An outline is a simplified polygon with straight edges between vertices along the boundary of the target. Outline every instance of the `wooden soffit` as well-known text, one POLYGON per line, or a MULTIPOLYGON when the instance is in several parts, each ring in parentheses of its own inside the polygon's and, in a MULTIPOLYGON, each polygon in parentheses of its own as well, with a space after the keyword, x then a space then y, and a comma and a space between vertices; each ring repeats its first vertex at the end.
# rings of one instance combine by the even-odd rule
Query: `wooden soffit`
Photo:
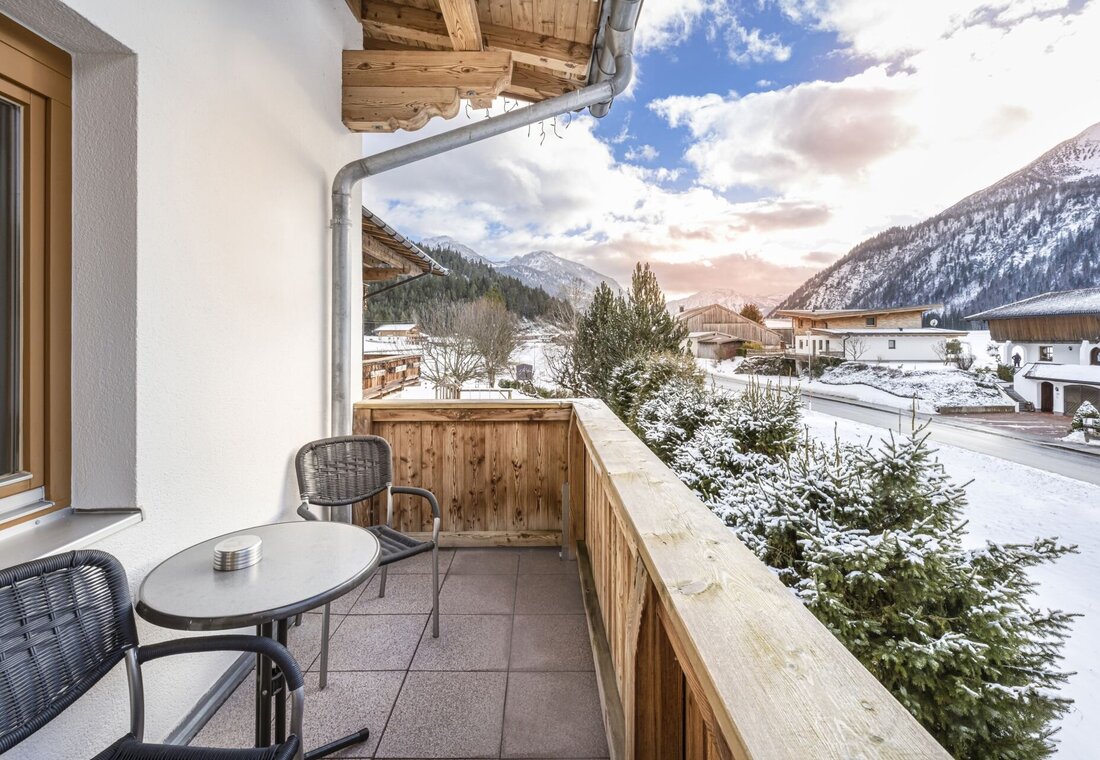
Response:
POLYGON ((364 51, 345 51, 343 62, 343 121, 354 131, 418 130, 433 117, 455 117, 464 98, 475 107, 486 107, 499 95, 535 102, 575 90, 587 84, 592 47, 599 23, 600 1, 592 0, 362 0, 361 5, 348 1, 364 28, 364 51))

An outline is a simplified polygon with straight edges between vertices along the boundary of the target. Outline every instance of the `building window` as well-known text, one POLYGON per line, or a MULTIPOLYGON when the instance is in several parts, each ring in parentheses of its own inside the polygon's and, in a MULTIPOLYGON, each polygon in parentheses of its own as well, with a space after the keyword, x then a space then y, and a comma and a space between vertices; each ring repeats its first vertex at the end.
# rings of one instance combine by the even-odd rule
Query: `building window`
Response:
POLYGON ((1054 361, 1054 350, 1053 346, 1039 346, 1039 361, 1051 362, 1054 361))
POLYGON ((889 340, 888 341, 888 348, 891 349, 896 349, 896 341, 895 339, 891 339, 889 340))
POLYGON ((0 513, 10 512, 16 503, 39 500, 54 501, 50 509, 69 505, 71 485, 70 374, 71 294, 71 56, 0 15, 0 46, 9 51, 0 60, 0 513))
POLYGON ((872 327, 876 326, 876 317, 872 316, 865 318, 865 326, 872 327))

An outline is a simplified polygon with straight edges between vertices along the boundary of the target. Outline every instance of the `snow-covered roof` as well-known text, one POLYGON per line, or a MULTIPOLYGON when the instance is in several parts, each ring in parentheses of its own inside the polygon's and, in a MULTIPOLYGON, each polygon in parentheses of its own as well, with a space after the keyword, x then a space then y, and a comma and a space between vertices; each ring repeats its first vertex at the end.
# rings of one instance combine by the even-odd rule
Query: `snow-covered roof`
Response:
POLYGON ((409 331, 415 329, 418 325, 415 323, 395 323, 391 324, 386 324, 378 326, 375 330, 375 332, 390 331, 409 331))
POLYGON ((766 327, 773 330, 782 329, 791 329, 793 326, 793 321, 789 318, 767 318, 763 321, 766 327))
POLYGON ((1085 383, 1100 386, 1100 366, 1091 365, 1058 364, 1048 363, 1034 363, 1025 370, 1025 377, 1030 379, 1049 380, 1054 380, 1066 382, 1085 383))
POLYGON ((1049 292, 998 307, 966 317, 967 320, 1009 319, 1048 316, 1094 314, 1100 315, 1100 287, 1049 292))
POLYGON ((698 343, 713 343, 722 344, 732 342, 746 342, 746 339, 738 337, 732 336, 726 333, 715 331, 704 331, 702 332, 691 332, 688 337, 698 343))
POLYGON ((865 315, 869 316, 885 314, 913 312, 941 311, 944 307, 943 303, 937 304, 921 304, 909 306, 871 309, 778 309, 775 314, 783 316, 817 319, 865 315))
POLYGON ((865 335, 870 336, 887 335, 891 337, 902 336, 934 336, 943 337, 967 335, 966 331, 953 330, 944 328, 930 328, 814 328, 810 331, 815 334, 832 335, 865 335))

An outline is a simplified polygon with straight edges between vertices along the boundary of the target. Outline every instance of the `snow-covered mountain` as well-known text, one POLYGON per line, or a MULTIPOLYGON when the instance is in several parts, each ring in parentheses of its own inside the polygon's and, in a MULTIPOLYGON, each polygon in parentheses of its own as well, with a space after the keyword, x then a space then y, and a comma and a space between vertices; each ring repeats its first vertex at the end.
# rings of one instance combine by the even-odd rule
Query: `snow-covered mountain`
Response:
POLYGON ((845 257, 808 280, 781 304, 787 308, 881 307, 931 302, 945 302, 945 323, 958 324, 965 315, 1043 292, 1100 285, 1100 123, 1053 148, 1030 164, 929 219, 913 226, 892 228, 856 246, 845 257))
POLYGON ((667 303, 669 311, 673 313, 711 304, 718 304, 729 308, 738 312, 747 303, 755 303, 765 315, 781 303, 784 299, 784 295, 758 296, 750 296, 732 289, 724 288, 715 288, 698 292, 684 298, 671 300, 667 303))
POLYGON ((429 238, 420 241, 420 246, 452 251, 457 254, 470 261, 484 264, 495 267, 495 263, 471 248, 463 244, 451 237, 443 235, 429 238))
POLYGON ((583 301, 602 283, 608 284, 614 292, 619 293, 623 288, 612 278, 602 274, 582 264, 561 257, 549 251, 541 250, 513 257, 507 261, 498 265, 498 271, 515 277, 528 286, 540 288, 554 296, 571 297, 575 289, 583 301))

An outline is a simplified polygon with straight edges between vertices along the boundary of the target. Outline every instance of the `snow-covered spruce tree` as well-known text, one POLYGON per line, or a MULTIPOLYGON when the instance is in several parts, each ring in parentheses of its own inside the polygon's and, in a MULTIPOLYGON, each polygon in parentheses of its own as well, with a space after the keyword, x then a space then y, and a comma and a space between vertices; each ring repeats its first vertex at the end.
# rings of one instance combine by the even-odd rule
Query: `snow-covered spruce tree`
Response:
POLYGON ((705 376, 692 357, 683 353, 664 351, 630 358, 612 371, 606 402, 613 412, 638 432, 633 423, 640 406, 672 383, 685 384, 702 389, 705 376))
POLYGON ((797 394, 765 388, 734 397, 679 387, 654 397, 639 409, 638 423, 646 440, 698 494, 894 695, 958 758, 1021 760, 1050 755, 1052 725, 1069 704, 1054 694, 1068 676, 1057 668, 1071 615, 1035 608, 1028 570, 1073 550, 1047 538, 1023 545, 987 545, 977 552, 963 549, 965 491, 949 480, 922 432, 897 441, 892 436, 878 446, 854 447, 835 441, 827 446, 801 433, 797 394))

